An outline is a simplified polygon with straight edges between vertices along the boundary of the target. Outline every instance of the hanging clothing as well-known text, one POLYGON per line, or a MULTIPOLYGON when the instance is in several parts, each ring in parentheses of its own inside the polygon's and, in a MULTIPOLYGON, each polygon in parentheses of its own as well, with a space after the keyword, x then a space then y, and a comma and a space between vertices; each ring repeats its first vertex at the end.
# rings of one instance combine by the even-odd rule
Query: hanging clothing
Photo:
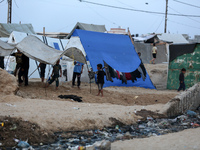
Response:
POLYGON ((138 70, 137 68, 136 70, 130 73, 132 77, 132 82, 138 81, 137 80, 137 78, 141 78, 141 75, 139 71, 138 70))
POLYGON ((113 82, 113 80, 109 71, 109 66, 104 60, 104 64, 106 76, 106 80, 109 81, 113 82))

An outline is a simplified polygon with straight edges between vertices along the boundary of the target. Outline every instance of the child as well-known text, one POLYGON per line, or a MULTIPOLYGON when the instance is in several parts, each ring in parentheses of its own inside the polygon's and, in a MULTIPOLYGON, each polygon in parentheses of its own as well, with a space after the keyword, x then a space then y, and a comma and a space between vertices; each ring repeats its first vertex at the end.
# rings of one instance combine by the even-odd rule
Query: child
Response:
POLYGON ((60 63, 59 65, 60 61, 59 59, 56 63, 57 64, 53 66, 53 70, 51 76, 52 77, 50 81, 49 81, 47 86, 46 87, 50 86, 49 85, 55 81, 56 81, 56 91, 58 89, 59 83, 59 77, 62 77, 62 71, 60 63), (59 69, 60 71, 60 76, 59 73, 59 69))
POLYGON ((98 64, 97 67, 98 71, 96 72, 97 76, 97 82, 98 88, 98 92, 97 96, 101 95, 99 94, 101 93, 102 98, 103 96, 103 89, 104 79, 104 75, 106 75, 102 68, 102 64, 98 64))
POLYGON ((153 58, 150 62, 151 65, 152 61, 154 65, 155 63, 157 52, 157 46, 156 48, 155 43, 153 43, 152 54, 153 58))
POLYGON ((186 73, 186 69, 184 67, 183 69, 182 67, 181 72, 179 76, 180 85, 178 91, 179 92, 182 88, 184 92, 185 91, 185 87, 184 78, 184 74, 186 73))

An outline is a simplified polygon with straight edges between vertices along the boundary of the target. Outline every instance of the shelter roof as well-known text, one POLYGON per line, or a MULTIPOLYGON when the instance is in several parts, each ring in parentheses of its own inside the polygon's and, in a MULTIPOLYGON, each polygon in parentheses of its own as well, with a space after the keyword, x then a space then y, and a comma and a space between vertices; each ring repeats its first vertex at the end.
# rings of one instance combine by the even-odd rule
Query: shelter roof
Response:
POLYGON ((67 37, 68 40, 72 35, 74 33, 75 29, 78 29, 90 31, 101 32, 105 32, 106 30, 105 25, 99 25, 89 24, 77 22, 77 24, 75 26, 72 30, 67 37))
POLYGON ((168 42, 176 44, 187 43, 189 43, 184 37, 182 34, 174 34, 162 33, 161 35, 157 35, 157 37, 161 40, 165 42, 168 42))
POLYGON ((35 32, 33 28, 32 24, 12 24, 0 23, 0 37, 9 37, 10 35, 13 31, 17 31, 31 34, 35 34, 35 32))

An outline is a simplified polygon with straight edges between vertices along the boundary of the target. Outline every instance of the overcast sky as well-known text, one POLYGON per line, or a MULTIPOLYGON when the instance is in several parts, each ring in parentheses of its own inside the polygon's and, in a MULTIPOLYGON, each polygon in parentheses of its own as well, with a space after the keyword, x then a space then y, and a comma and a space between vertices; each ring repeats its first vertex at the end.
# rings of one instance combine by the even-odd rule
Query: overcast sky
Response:
MULTIPOLYGON (((107 30, 111 28, 120 26, 127 29, 129 27, 132 34, 143 34, 155 32, 158 33, 164 33, 164 25, 165 19, 164 15, 146 13, 134 11, 124 10, 100 6, 87 3, 76 0, 13 0, 12 19, 12 23, 19 23, 20 21, 23 23, 31 23, 33 26, 36 32, 42 32, 44 26, 46 28, 46 32, 70 32, 76 23, 79 22, 94 24, 105 25, 107 30)), ((132 9, 138 9, 148 11, 161 12, 165 13, 166 0, 87 0, 87 1, 109 5, 127 8, 132 9)), ((197 34, 200 34, 200 17, 181 17, 168 15, 168 21, 167 32, 174 33, 184 34, 188 34, 192 37, 197 34)), ((199 8, 179 3, 175 0, 169 0, 169 5, 168 12, 172 13, 192 15, 200 15, 200 0, 179 0, 179 1, 195 5, 199 8)), ((4 0, 0 5, 0 23, 7 23, 7 0, 4 0)))

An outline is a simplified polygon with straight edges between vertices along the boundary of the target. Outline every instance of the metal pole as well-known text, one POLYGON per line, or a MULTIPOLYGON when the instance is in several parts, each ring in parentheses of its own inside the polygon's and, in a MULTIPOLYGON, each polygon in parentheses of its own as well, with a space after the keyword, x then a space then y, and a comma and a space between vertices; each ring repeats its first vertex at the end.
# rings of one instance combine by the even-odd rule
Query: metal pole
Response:
POLYGON ((166 5, 165 18, 165 24, 164 33, 168 32, 167 31, 167 20, 168 8, 168 0, 166 0, 166 5))
POLYGON ((7 19, 7 23, 11 23, 12 15, 12 0, 8 0, 8 12, 7 19))

